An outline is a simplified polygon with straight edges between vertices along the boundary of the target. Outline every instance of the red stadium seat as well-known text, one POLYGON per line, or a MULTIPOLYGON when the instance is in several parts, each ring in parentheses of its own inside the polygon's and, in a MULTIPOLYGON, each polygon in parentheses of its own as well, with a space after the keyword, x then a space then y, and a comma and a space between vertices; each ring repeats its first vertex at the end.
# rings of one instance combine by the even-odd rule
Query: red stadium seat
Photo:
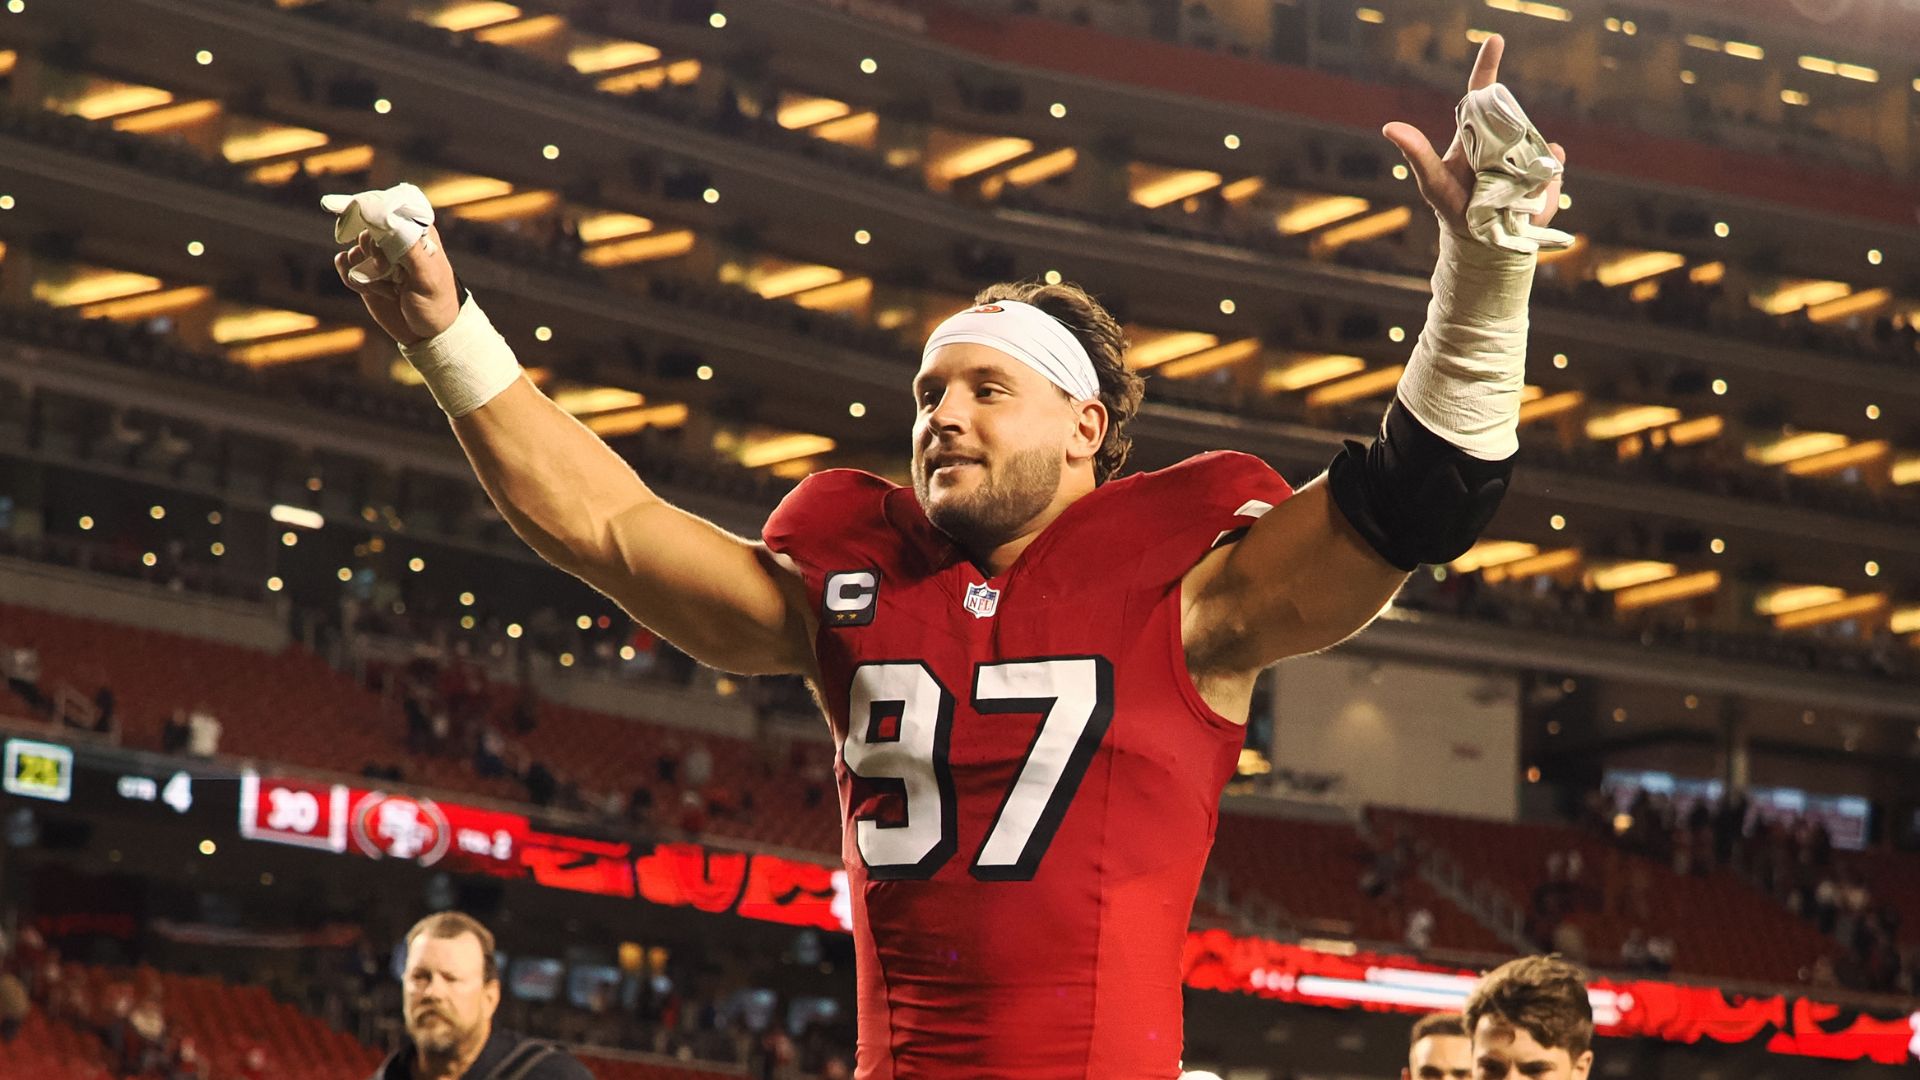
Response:
POLYGON ((1691 974, 1770 983, 1798 983, 1803 969, 1834 948, 1833 943, 1725 869, 1703 876, 1681 875, 1657 861, 1621 852, 1602 839, 1563 824, 1520 824, 1375 808, 1372 817, 1382 833, 1411 835, 1420 843, 1444 849, 1465 868, 1470 878, 1482 879, 1506 893, 1516 906, 1525 911, 1535 888, 1545 879, 1549 856, 1578 851, 1584 867, 1581 880, 1592 901, 1573 918, 1583 933, 1590 960, 1601 968, 1618 964, 1620 946, 1635 925, 1651 935, 1665 935, 1677 943, 1676 970, 1691 974), (1629 913, 1634 892, 1645 896, 1646 919, 1629 913))
POLYGON ((1403 883, 1403 902, 1397 908, 1365 896, 1358 881, 1376 854, 1352 825, 1222 813, 1208 872, 1224 875, 1235 902, 1257 895, 1277 904, 1304 929, 1343 930, 1361 940, 1399 943, 1404 938, 1403 913, 1424 907, 1435 916, 1434 947, 1493 953, 1508 951, 1496 936, 1442 896, 1410 869, 1403 883))

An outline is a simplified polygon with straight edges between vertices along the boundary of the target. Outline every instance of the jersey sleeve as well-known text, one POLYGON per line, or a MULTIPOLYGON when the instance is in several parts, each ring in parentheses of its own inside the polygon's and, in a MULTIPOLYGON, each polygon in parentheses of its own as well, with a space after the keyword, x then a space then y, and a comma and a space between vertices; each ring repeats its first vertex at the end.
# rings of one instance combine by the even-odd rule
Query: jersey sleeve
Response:
POLYGON ((1273 468, 1256 456, 1234 451, 1217 451, 1195 456, 1176 465, 1141 478, 1147 482, 1134 502, 1137 534, 1149 539, 1141 569, 1148 579, 1169 582, 1178 579, 1215 548, 1237 542, 1256 521, 1291 496, 1292 488, 1273 468))
POLYGON ((837 469, 811 474, 786 495, 762 528, 762 539, 771 551, 790 557, 813 579, 820 568, 865 559, 863 539, 884 524, 884 498, 894 486, 880 477, 859 470, 837 469))

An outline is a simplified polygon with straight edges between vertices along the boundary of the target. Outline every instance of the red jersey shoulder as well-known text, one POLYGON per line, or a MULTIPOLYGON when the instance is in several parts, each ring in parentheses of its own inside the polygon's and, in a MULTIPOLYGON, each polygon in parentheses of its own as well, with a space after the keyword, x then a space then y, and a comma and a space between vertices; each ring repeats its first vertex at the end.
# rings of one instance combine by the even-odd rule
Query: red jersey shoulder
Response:
POLYGON ((1111 481, 1086 498, 1094 501, 1055 540, 1048 561, 1067 561, 1052 572, 1065 578, 1097 578, 1125 570, 1138 587, 1158 588, 1180 578, 1214 547, 1233 541, 1263 515, 1292 495, 1286 481, 1258 457, 1233 451, 1217 451, 1194 456, 1168 468, 1111 481))
POLYGON ((1120 482, 1130 486, 1125 499, 1129 516, 1161 520, 1163 532, 1189 521, 1207 525, 1221 520, 1243 518, 1246 525, 1289 497, 1293 490, 1275 470, 1259 457, 1237 451, 1219 450, 1195 455, 1167 468, 1127 478, 1120 482))
POLYGON ((763 527, 762 538, 770 550, 789 555, 805 566, 828 558, 850 538, 871 531, 883 523, 885 498, 898 486, 880 477, 860 470, 831 469, 809 475, 782 499, 763 527))

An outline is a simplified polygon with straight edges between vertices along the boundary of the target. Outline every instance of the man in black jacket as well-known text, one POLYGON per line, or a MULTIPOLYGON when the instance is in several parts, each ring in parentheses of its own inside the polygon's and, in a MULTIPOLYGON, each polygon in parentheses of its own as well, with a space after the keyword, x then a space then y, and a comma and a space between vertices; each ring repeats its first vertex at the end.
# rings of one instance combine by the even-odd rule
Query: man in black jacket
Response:
POLYGON ((403 982, 403 1018, 409 1039, 385 1061, 372 1080, 593 1080, 592 1074, 566 1051, 550 1043, 492 1027, 501 992, 493 936, 482 923, 460 912, 441 912, 421 920, 407 933, 407 959, 403 982))

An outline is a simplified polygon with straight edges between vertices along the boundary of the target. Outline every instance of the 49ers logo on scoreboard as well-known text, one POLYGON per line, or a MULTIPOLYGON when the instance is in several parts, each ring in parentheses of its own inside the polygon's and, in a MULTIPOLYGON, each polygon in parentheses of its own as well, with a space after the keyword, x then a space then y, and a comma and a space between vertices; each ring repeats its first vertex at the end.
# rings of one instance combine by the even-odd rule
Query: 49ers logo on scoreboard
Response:
POLYGON ((433 800, 369 791, 353 807, 350 824, 353 842, 365 854, 374 858, 388 857, 416 861, 423 866, 431 866, 442 858, 450 848, 452 831, 445 814, 433 800))

